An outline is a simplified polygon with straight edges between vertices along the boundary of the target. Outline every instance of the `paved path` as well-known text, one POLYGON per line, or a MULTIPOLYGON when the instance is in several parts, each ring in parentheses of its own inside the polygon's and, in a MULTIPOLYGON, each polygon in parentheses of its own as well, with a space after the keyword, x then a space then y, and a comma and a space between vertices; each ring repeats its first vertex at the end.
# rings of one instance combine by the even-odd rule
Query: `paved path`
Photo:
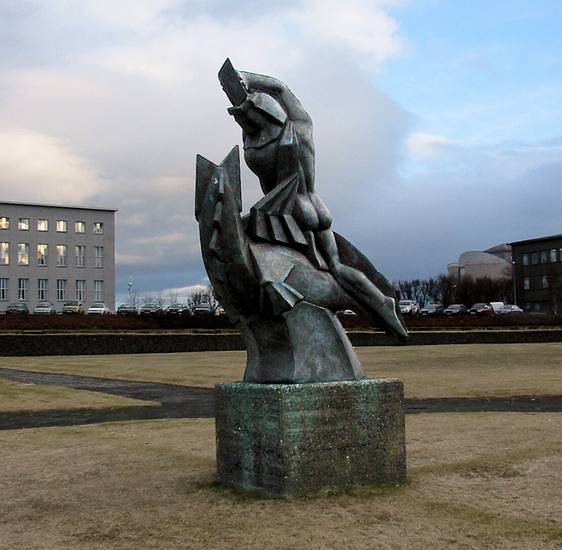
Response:
MULTIPOLYGON (((214 389, 150 382, 121 380, 63 374, 46 373, 0 368, 0 378, 23 383, 45 384, 99 392, 147 401, 157 401, 161 406, 134 406, 103 409, 55 410, 21 413, 17 412, 0 413, 0 430, 55 426, 64 426, 116 421, 175 418, 214 418, 214 389)), ((406 400, 406 413, 447 412, 562 412, 562 396, 515 396, 503 398, 448 398, 410 399, 406 400)))

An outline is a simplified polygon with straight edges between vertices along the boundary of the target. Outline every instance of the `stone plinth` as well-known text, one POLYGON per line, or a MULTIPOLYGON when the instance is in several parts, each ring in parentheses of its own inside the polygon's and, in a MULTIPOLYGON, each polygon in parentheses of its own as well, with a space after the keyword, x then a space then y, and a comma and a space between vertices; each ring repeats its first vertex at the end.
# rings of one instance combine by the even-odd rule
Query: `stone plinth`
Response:
POLYGON ((322 490, 346 488, 351 486, 403 482, 406 476, 406 460, 403 385, 399 380, 381 379, 345 382, 298 384, 269 384, 235 383, 216 385, 216 426, 218 482, 267 495, 289 497, 314 493, 322 490))

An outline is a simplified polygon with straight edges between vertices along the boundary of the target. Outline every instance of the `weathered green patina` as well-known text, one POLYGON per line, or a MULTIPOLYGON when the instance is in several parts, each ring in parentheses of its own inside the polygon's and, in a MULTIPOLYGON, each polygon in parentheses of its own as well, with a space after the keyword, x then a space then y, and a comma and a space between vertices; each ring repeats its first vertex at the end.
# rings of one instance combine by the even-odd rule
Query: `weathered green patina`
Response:
POLYGON ((262 384, 240 383, 221 384, 216 386, 216 421, 218 482, 270 496, 291 497, 354 486, 403 482, 406 476, 406 461, 403 386, 399 380, 379 379, 331 383, 293 384, 262 384))

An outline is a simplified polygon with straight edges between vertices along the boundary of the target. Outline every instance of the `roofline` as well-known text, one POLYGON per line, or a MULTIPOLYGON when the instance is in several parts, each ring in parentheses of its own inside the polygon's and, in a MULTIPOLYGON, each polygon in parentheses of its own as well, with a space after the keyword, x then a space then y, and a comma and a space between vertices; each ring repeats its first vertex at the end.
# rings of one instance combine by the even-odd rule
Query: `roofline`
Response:
POLYGON ((518 245, 531 243, 535 242, 546 241, 554 239, 562 239, 562 234, 555 234, 557 235, 552 235, 548 236, 533 238, 524 240, 516 241, 507 244, 514 245, 518 245))
POLYGON ((119 210, 114 208, 91 207, 87 206, 65 205, 60 204, 40 203, 23 202, 15 201, 0 201, 0 204, 16 205, 23 206, 33 206, 55 208, 77 209, 82 210, 91 210, 112 212, 116 212, 119 210))

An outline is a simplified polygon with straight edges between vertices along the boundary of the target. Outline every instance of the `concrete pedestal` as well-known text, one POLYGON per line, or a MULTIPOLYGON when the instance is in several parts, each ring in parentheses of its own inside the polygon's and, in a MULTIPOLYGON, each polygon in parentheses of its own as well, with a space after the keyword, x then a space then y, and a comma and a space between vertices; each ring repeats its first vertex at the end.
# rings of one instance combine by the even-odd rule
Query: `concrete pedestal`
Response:
POLYGON ((351 486, 403 482, 406 476, 406 460, 403 385, 399 380, 381 379, 345 382, 300 384, 269 384, 235 383, 216 385, 216 426, 218 482, 267 495, 289 497, 315 493, 322 490, 346 488, 351 486))

